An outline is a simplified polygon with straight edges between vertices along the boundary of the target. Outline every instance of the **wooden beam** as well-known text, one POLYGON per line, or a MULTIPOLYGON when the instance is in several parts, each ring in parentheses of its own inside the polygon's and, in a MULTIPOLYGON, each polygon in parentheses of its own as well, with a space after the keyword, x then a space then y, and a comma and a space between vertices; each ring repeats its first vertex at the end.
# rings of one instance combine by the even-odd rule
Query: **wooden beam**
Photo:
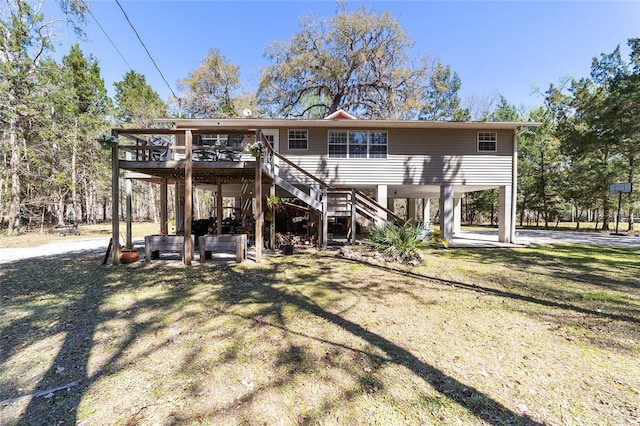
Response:
POLYGON ((193 179, 192 146, 192 134, 190 130, 185 130, 185 137, 186 154, 185 165, 185 192, 184 215, 184 255, 183 257, 185 265, 191 265, 194 247, 191 237, 192 229, 192 219, 193 214, 192 210, 193 200, 193 194, 192 190, 193 186, 193 179))
POLYGON ((160 186, 160 229, 161 233, 168 234, 168 182, 167 178, 162 178, 160 186))
MULTIPOLYGON (((263 227, 264 219, 262 201, 262 167, 261 163, 262 159, 260 154, 256 159, 255 166, 255 203, 256 207, 255 218, 255 233, 254 237, 255 245, 255 259, 256 263, 260 263, 262 259, 263 231, 263 227)), ((261 141, 261 132, 259 129, 256 133, 257 140, 261 141)))
POLYGON ((218 236, 222 234, 223 210, 223 202, 222 187, 222 183, 220 179, 218 179, 217 182, 216 205, 216 232, 218 236))
POLYGON ((126 248, 133 248, 132 229, 132 179, 126 179, 126 215, 126 248))
POLYGON ((327 216, 328 208, 328 191, 326 187, 321 188, 322 194, 322 201, 321 224, 321 235, 319 236, 320 240, 320 247, 324 249, 328 248, 327 247, 328 235, 328 214, 327 216))
MULTIPOLYGON (((269 226, 269 248, 273 250, 275 247, 275 223, 276 213, 275 206, 270 209, 270 214, 271 218, 269 226)), ((276 185, 272 182, 270 186, 270 191, 269 195, 275 198, 276 194, 276 185)))
POLYGON ((351 220, 350 222, 351 228, 350 232, 351 236, 350 243, 355 246, 356 242, 357 218, 357 199, 355 189, 351 189, 351 220))
POLYGON ((119 237, 120 239, 119 230, 119 160, 118 145, 112 147, 112 233, 113 251, 112 264, 116 266, 119 262, 119 237))

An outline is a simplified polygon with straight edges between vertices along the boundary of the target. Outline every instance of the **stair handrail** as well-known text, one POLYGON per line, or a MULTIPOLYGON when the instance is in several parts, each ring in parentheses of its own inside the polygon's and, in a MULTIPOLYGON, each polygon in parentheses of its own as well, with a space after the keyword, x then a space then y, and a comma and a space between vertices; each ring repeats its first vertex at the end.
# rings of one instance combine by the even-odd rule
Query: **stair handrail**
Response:
POLYGON ((385 212, 389 216, 395 220, 404 223, 405 219, 402 218, 397 215, 391 210, 381 205, 375 200, 370 197, 361 191, 355 188, 356 195, 360 197, 365 199, 369 204, 373 204, 377 208, 385 212))
MULTIPOLYGON (((359 190, 354 188, 353 190, 356 194, 356 198, 361 200, 363 204, 369 207, 383 212, 387 214, 387 216, 393 220, 404 223, 406 220, 398 216, 391 210, 379 204, 378 202, 359 190)), ((331 194, 342 193, 346 195, 350 195, 353 189, 345 188, 330 188, 327 195, 331 196, 331 194)), ((368 212, 373 218, 372 212, 368 212)))
POLYGON ((262 143, 266 148, 268 152, 271 157, 276 157, 281 160, 285 163, 312 180, 319 184, 321 188, 327 188, 330 186, 323 181, 291 161, 274 150, 270 143, 266 138, 264 134, 262 134, 262 143))

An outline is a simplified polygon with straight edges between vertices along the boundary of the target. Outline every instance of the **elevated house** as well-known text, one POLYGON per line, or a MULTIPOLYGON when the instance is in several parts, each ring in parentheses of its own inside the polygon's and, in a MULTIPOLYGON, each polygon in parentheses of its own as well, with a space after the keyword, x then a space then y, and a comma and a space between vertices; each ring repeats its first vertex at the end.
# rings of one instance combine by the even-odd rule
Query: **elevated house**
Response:
MULTIPOLYGON (((112 151, 113 189, 113 241, 119 241, 118 203, 120 171, 125 170, 124 178, 151 180, 160 185, 161 205, 160 234, 168 233, 167 202, 168 185, 175 185, 176 226, 182 235, 193 235, 196 222, 192 215, 192 192, 194 187, 210 188, 216 195, 216 221, 207 231, 219 234, 224 232, 222 197, 234 197, 237 201, 238 221, 251 228, 248 232, 255 242, 257 262, 262 258, 263 237, 273 239, 276 223, 275 217, 265 226, 266 197, 276 195, 296 202, 287 204, 289 210, 294 209, 296 217, 307 219, 307 231, 316 235, 320 246, 324 248, 335 230, 336 223, 341 223, 351 241, 355 240, 358 228, 389 220, 399 220, 390 207, 394 199, 407 199, 408 217, 428 223, 430 199, 439 199, 439 223, 445 238, 450 239, 460 229, 461 199, 466 192, 497 188, 499 192, 498 239, 502 242, 514 241, 517 170, 517 136, 521 128, 537 125, 529 122, 454 122, 367 120, 356 119, 342 110, 322 119, 171 119, 167 129, 114 129, 111 133, 121 141, 112 151), (416 205, 424 210, 416 213, 416 205)), ((183 262, 191 263, 195 239, 185 238, 183 262)), ((118 263, 118 247, 113 252, 113 262, 118 263)))

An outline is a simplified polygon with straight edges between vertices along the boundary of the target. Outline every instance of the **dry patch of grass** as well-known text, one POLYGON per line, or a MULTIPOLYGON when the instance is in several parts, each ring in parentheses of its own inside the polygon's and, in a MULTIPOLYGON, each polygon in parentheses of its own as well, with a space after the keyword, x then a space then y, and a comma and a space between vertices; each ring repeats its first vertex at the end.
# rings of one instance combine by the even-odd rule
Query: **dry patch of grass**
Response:
POLYGON ((272 256, 259 265, 248 262, 239 265, 197 264, 188 268, 169 262, 98 267, 99 259, 90 257, 48 259, 16 262, 1 271, 0 401, 75 382, 76 386, 41 397, 16 401, 0 407, 0 423, 7 424, 251 424, 378 424, 382 425, 461 424, 599 424, 636 425, 640 420, 640 367, 636 359, 640 349, 640 291, 638 251, 564 246, 533 249, 454 250, 429 252, 425 265, 415 269, 364 264, 337 257, 337 252, 306 252, 291 256, 272 256))
MULTIPOLYGON (((8 236, 0 234, 0 248, 34 247, 53 242, 62 242, 77 238, 96 238, 103 237, 110 238, 112 230, 110 222, 97 224, 81 224, 76 230, 80 232, 79 236, 63 233, 69 228, 65 227, 60 228, 56 227, 48 228, 41 231, 32 231, 18 235, 8 236)), ((134 238, 140 238, 146 235, 155 234, 159 232, 159 225, 148 222, 137 222, 132 224, 132 234, 134 238)), ((123 237, 126 231, 126 223, 120 223, 120 232, 123 237)))

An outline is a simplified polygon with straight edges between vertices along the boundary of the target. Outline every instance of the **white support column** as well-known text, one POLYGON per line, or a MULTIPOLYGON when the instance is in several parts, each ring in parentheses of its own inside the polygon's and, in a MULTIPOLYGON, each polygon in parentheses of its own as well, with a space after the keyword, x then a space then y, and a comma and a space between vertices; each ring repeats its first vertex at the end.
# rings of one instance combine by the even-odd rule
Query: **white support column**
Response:
POLYGON ((498 235, 499 241, 508 243, 512 242, 511 235, 513 214, 512 213, 512 186, 500 186, 499 191, 499 202, 498 235))
POLYGON ((517 243, 516 236, 516 230, 515 230, 517 210, 517 188, 518 174, 517 170, 518 162, 518 140, 517 136, 518 132, 516 129, 514 132, 513 144, 512 165, 512 185, 511 208, 511 224, 509 234, 510 232, 510 243, 517 243))
POLYGON ((429 198, 423 198, 423 226, 430 228, 431 222, 430 214, 431 204, 431 199, 429 198))
POLYGON ((462 207, 461 198, 457 197, 459 198, 454 198, 453 227, 453 234, 455 235, 459 235, 461 231, 461 222, 462 212, 461 205, 462 207))
POLYGON ((443 238, 450 242, 453 236, 454 220, 454 200, 453 196, 454 192, 454 187, 450 185, 442 185, 440 188, 440 229, 443 234, 443 238))
POLYGON ((408 198, 407 200, 407 204, 408 218, 411 222, 411 223, 415 225, 416 223, 416 199, 414 198, 408 198))
MULTIPOLYGON (((384 207, 388 208, 388 192, 387 194, 388 189, 387 185, 377 185, 377 196, 376 200, 378 204, 384 207)), ((381 215, 386 219, 387 217, 386 212, 381 212, 381 215)))

